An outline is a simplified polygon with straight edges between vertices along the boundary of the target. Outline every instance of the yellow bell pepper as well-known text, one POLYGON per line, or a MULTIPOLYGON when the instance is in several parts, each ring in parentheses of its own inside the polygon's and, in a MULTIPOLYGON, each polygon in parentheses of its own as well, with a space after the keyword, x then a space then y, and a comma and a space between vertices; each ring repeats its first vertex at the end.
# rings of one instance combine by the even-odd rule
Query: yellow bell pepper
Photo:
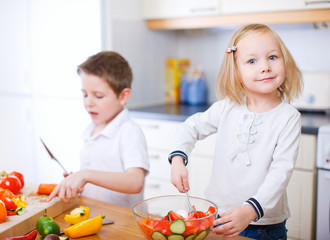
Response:
POLYGON ((69 223, 74 224, 76 224, 80 222, 84 221, 88 219, 90 214, 90 209, 87 207, 81 206, 78 208, 76 208, 71 211, 70 214, 66 215, 65 214, 64 220, 69 223))
POLYGON ((12 201, 16 204, 17 208, 22 207, 20 208, 25 208, 27 205, 26 198, 24 196, 20 195, 21 196, 14 196, 16 197, 12 198, 12 201))
POLYGON ((102 226, 102 216, 100 215, 95 217, 84 221, 73 225, 69 227, 64 230, 64 233, 71 238, 77 238, 95 234, 96 233, 100 231, 102 226))

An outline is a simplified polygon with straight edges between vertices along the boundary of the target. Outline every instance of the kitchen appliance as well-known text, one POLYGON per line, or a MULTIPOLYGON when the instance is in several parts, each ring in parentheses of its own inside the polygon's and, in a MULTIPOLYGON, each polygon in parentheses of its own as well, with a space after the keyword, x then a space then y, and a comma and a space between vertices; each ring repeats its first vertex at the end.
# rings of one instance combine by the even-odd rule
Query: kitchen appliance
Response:
POLYGON ((330 72, 304 72, 303 75, 304 86, 302 94, 299 99, 291 103, 299 110, 316 111, 320 111, 330 113, 330 72))
POLYGON ((322 126, 319 128, 317 144, 317 173, 318 177, 317 182, 317 200, 316 233, 316 240, 330 240, 330 124, 328 125, 322 126))

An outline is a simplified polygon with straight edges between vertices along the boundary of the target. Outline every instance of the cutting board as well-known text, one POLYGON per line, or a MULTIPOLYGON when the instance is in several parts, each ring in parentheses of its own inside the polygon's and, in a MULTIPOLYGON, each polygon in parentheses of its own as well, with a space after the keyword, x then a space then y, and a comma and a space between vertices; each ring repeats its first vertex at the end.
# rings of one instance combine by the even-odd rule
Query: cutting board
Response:
POLYGON ((0 239, 7 237, 19 236, 24 235, 29 232, 36 228, 36 223, 39 217, 45 214, 54 218, 63 213, 77 206, 79 201, 76 198, 69 203, 65 203, 59 199, 61 198, 56 197, 49 202, 47 202, 48 195, 40 195, 36 194, 38 186, 30 184, 26 184, 22 190, 20 194, 25 196, 27 203, 26 212, 21 215, 11 216, 7 216, 3 223, 0 224, 0 239))

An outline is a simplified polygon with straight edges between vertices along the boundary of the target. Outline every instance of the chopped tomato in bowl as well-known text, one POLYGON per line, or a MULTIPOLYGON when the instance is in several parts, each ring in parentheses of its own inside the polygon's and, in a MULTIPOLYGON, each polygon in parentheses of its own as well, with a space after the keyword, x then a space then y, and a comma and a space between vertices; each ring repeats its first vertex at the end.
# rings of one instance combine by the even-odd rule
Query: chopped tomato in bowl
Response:
POLYGON ((213 222, 216 218, 218 207, 212 202, 205 199, 189 196, 190 201, 197 212, 188 213, 187 198, 183 195, 170 195, 157 197, 144 200, 138 203, 133 206, 133 213, 135 221, 147 239, 152 240, 171 240, 177 239, 188 240, 192 239, 199 240, 204 239, 209 234, 213 227, 213 222))

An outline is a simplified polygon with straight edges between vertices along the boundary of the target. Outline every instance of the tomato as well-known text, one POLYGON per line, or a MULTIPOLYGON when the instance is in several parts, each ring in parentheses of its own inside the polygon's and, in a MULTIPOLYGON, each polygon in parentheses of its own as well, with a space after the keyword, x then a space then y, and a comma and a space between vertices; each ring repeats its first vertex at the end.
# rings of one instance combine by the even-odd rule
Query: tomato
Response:
POLYGON ((23 174, 22 174, 18 172, 14 171, 9 174, 15 176, 20 180, 21 184, 21 190, 24 186, 24 181, 23 174))
POLYGON ((8 197, 10 199, 14 198, 15 196, 10 190, 6 189, 0 188, 0 197, 8 197))
POLYGON ((137 222, 140 228, 146 236, 147 236, 151 239, 152 239, 151 237, 152 233, 156 230, 153 227, 143 222, 137 222))
POLYGON ((171 210, 168 214, 170 218, 170 221, 174 221, 178 219, 179 219, 179 218, 184 220, 184 217, 179 214, 176 213, 172 211, 171 210))
POLYGON ((207 215, 211 215, 211 214, 215 213, 216 210, 215 207, 211 206, 209 206, 208 211, 206 213, 207 215))
POLYGON ((0 199, 0 223, 4 222, 3 221, 7 216, 7 212, 5 206, 5 205, 0 199))
POLYGON ((8 189, 15 195, 19 193, 21 189, 21 183, 18 177, 11 175, 8 174, 4 172, 3 172, 1 173, 0 174, 0 187, 6 189, 8 189))
POLYGON ((1 196, 0 199, 5 205, 5 206, 7 210, 12 209, 16 209, 17 207, 17 205, 12 201, 13 200, 7 197, 1 196))

